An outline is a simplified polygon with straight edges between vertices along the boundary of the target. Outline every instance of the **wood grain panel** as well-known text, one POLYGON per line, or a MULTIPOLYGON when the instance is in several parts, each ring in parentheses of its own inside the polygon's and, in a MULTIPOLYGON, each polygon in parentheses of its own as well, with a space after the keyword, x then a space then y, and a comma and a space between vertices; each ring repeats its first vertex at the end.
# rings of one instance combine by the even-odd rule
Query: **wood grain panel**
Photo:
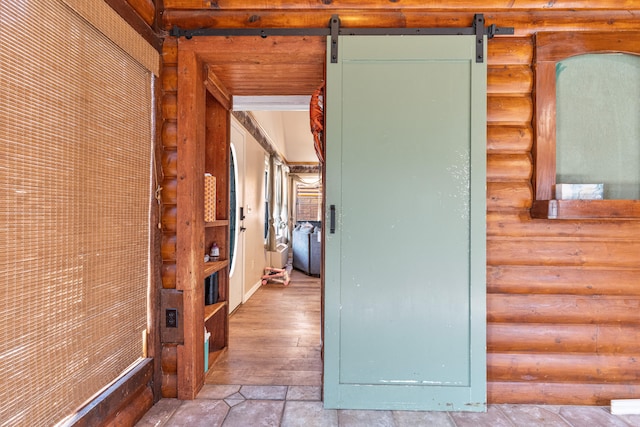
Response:
POLYGON ((178 156, 176 151, 163 151, 162 156, 161 163, 163 172, 166 177, 177 177, 177 166, 178 156))
POLYGON ((572 383, 543 383, 521 382, 506 382, 490 381, 487 386, 487 393, 488 401, 497 404, 501 403, 524 404, 546 403, 551 402, 558 405, 588 405, 609 406, 612 399, 630 399, 637 398, 640 394, 640 384, 609 384, 605 382, 598 384, 572 383))
MULTIPOLYGON (((215 7, 219 10, 233 10, 298 9, 329 10, 334 8, 363 10, 364 9, 388 9, 393 1, 387 2, 382 2, 374 0, 335 0, 320 2, 311 2, 303 0, 215 0, 215 7)), ((500 10, 504 9, 528 12, 532 10, 560 10, 623 9, 637 7, 637 4, 630 0, 558 0, 551 3, 547 0, 520 0, 516 2, 512 0, 484 0, 482 4, 482 10, 500 10)), ((414 0, 402 0, 401 4, 394 5, 394 8, 406 10, 413 9, 442 11, 469 10, 478 9, 478 4, 476 0, 461 0, 445 3, 436 1, 414 0)), ((212 0, 164 0, 164 8, 199 9, 212 7, 212 0)))
POLYGON ((153 26, 152 25, 155 19, 155 6, 152 0, 126 0, 127 2, 136 12, 149 26, 153 26))
POLYGON ((162 220, 161 218, 162 229, 166 232, 164 233, 170 234, 171 232, 175 233, 176 229, 177 219, 177 207, 174 205, 164 205, 162 209, 162 220))
POLYGON ((597 351, 600 353, 625 354, 631 354, 637 356, 640 352, 640 328, 636 325, 598 325, 597 346, 597 351))
POLYGON ((536 53, 538 61, 543 61, 556 62, 574 55, 596 52, 624 52, 632 54, 637 54, 640 50, 640 40, 638 31, 626 32, 620 27, 617 31, 595 32, 588 33, 587 39, 584 37, 584 33, 564 32, 565 33, 549 32, 554 30, 545 28, 545 32, 542 32, 536 36, 536 53), (616 48, 612 50, 611 46, 616 48))
POLYGON ((487 180, 495 182, 498 181, 529 181, 532 175, 533 167, 531 158, 529 154, 489 154, 487 157, 487 180))
POLYGON ((552 221, 536 219, 532 219, 528 212, 524 215, 514 215, 510 213, 488 212, 487 217, 487 234, 490 238, 499 236, 541 238, 569 238, 579 240, 590 239, 608 240, 613 242, 620 240, 635 241, 640 240, 640 221, 634 220, 625 220, 607 221, 588 219, 590 220, 572 220, 552 221))
POLYGON ((177 148, 177 123, 173 120, 164 120, 163 122, 161 134, 163 146, 165 149, 174 150, 177 148))
POLYGON ((176 259, 176 251, 177 239, 175 234, 163 234, 162 238, 161 249, 161 254, 163 261, 169 261, 174 262, 176 259))
POLYGON ((287 96, 292 95, 311 95, 315 89, 320 85, 323 79, 323 67, 316 64, 309 64, 289 63, 285 65, 281 64, 226 64, 222 66, 212 65, 210 68, 226 86, 229 92, 239 96, 271 95, 275 94, 287 96), (283 85, 282 81, 289 81, 289 84, 283 85))
POLYGON ((162 285, 163 289, 176 289, 176 266, 174 262, 164 261, 162 267, 162 285))
POLYGON ((166 119, 176 119, 177 115, 177 96, 173 93, 165 93, 162 99, 162 116, 166 119))
POLYGON ((167 374, 163 372, 162 379, 162 383, 161 392, 163 398, 178 398, 177 386, 177 382, 178 382, 176 374, 167 374))
POLYGON ((567 325, 532 323, 488 323, 487 328, 487 352, 492 353, 519 352, 554 353, 563 353, 567 352, 578 353, 595 353, 598 349, 598 325, 567 325))
POLYGON ((177 200, 177 180, 173 177, 168 177, 163 180, 161 190, 161 194, 162 202, 168 204, 176 204, 177 200))
MULTIPOLYGON (((176 240, 177 222, 177 158, 172 174, 163 168, 161 172, 163 177, 161 186, 160 199, 162 208, 161 223, 163 234, 163 241, 176 240)), ((164 39, 161 53, 162 63, 161 87, 163 94, 171 96, 177 100, 178 73, 177 69, 178 55, 178 44, 176 38, 168 37, 164 39)), ((160 392, 163 398, 176 398, 178 394, 177 361, 177 345, 163 343, 159 360, 155 363, 161 363, 161 383, 160 392)), ((178 141, 177 134, 177 111, 170 116, 166 115, 171 110, 164 105, 164 95, 161 104, 162 122, 161 134, 163 149, 167 152, 177 154, 178 141)), ((162 289, 177 289, 177 268, 174 254, 166 253, 166 247, 161 268, 162 289)), ((158 317, 161 323, 163 319, 163 313, 159 313, 158 317)), ((170 250, 175 250, 173 242, 170 250)))
POLYGON ((487 375, 494 381, 562 382, 579 383, 626 383, 640 380, 640 360, 630 355, 610 355, 571 353, 558 354, 554 353, 539 354, 525 353, 489 353, 487 357, 487 375))
MULTIPOLYGON (((187 29, 214 28, 328 28, 330 19, 333 14, 339 15, 342 28, 404 28, 467 27, 471 26, 474 14, 483 12, 481 8, 475 7, 467 11, 451 11, 446 13, 430 10, 402 10, 395 8, 384 11, 380 10, 360 8, 356 10, 333 8, 325 10, 289 10, 285 13, 278 10, 236 10, 202 9, 189 10, 181 9, 165 9, 161 26, 168 31, 174 26, 187 29)), ((543 29, 551 31, 583 30, 587 28, 604 31, 610 30, 614 24, 619 29, 637 30, 638 15, 629 14, 626 8, 620 7, 610 10, 581 10, 565 12, 553 11, 531 11, 525 14, 508 10, 490 11, 484 10, 486 25, 494 24, 505 27, 513 27, 516 36, 529 36, 543 29)))
POLYGON ((533 130, 530 124, 525 124, 513 126, 508 126, 497 124, 488 124, 487 129, 487 149, 490 154, 494 152, 510 153, 514 152, 519 153, 530 153, 533 142, 533 130))
POLYGON ((177 67, 173 66, 164 66, 163 69, 161 78, 162 90, 166 92, 176 92, 177 88, 178 74, 177 67))
POLYGON ((526 265, 588 266, 617 268, 636 267, 640 257, 640 241, 621 241, 614 244, 607 241, 538 240, 526 239, 508 238, 504 239, 492 239, 487 241, 487 262, 491 265, 526 265))
POLYGON ((487 182, 487 211, 515 211, 527 209, 531 206, 532 190, 530 182, 487 182))
POLYGON ((636 325, 569 325, 536 323, 530 324, 510 323, 489 323, 487 331, 487 351, 501 353, 512 352, 553 353, 590 353, 620 355, 637 355, 640 351, 640 328, 636 325))
POLYGON ((174 37, 165 37, 163 43, 162 49, 161 56, 163 67, 173 66, 177 65, 178 59, 178 39, 174 37))
POLYGON ((591 324, 607 323, 611 324, 624 323, 636 325, 640 323, 640 297, 634 296, 602 296, 546 295, 525 295, 487 294, 487 300, 488 322, 515 323, 591 324))
POLYGON ((500 94, 531 94, 533 87, 533 72, 530 66, 526 65, 504 65, 502 66, 489 66, 487 69, 487 93, 491 95, 500 94))
POLYGON ((528 36, 522 37, 512 37, 497 37, 490 40, 487 47, 488 51, 488 57, 487 62, 488 66, 523 65, 530 66, 533 61, 533 54, 534 50, 532 37, 528 36))
POLYGON ((487 121, 490 125, 492 122, 515 123, 531 123, 533 115, 533 102, 530 96, 510 96, 488 95, 487 104, 487 121))
POLYGON ((640 297, 640 286, 638 286, 638 277, 640 277, 640 268, 614 269, 579 267, 566 267, 552 266, 548 267, 536 266, 520 266, 488 265, 487 270, 487 292, 492 293, 529 294, 563 294, 586 295, 626 295, 640 297))

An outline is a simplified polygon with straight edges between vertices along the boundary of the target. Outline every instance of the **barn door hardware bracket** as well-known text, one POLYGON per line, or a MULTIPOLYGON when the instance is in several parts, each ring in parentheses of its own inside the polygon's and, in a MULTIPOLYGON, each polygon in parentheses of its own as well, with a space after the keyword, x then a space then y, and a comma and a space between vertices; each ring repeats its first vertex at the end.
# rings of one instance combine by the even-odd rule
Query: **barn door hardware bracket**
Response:
POLYGON ((338 63, 338 39, 340 27, 340 20, 338 15, 332 15, 330 22, 331 47, 331 63, 338 63))
POLYGON ((474 14, 473 28, 475 33, 476 39, 476 63, 482 63, 484 60, 484 16, 481 14, 474 14))
POLYGON ((480 63, 484 62, 484 34, 489 39, 496 35, 507 35, 514 34, 514 27, 498 27, 494 24, 488 27, 483 26, 485 22, 483 14, 475 14, 471 27, 455 28, 445 27, 431 28, 342 28, 340 19, 338 15, 332 15, 328 27, 322 28, 208 28, 189 30, 173 27, 169 34, 174 37, 184 37, 189 39, 195 36, 258 36, 265 38, 272 36, 331 36, 331 63, 338 63, 338 41, 340 35, 476 35, 476 62, 480 63))

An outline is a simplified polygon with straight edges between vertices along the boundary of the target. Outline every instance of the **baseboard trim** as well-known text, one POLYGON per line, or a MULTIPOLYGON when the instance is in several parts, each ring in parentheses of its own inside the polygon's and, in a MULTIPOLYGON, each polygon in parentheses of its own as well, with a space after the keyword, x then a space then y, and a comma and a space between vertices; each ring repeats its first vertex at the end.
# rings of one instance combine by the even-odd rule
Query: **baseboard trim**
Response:
POLYGON ((259 289, 262 284, 261 280, 254 284, 252 288, 247 291, 244 295, 242 301, 243 304, 247 302, 255 292, 259 289))
POLYGON ((134 425, 153 405, 153 394, 151 385, 153 376, 153 359, 149 358, 142 360, 139 364, 109 387, 64 424, 69 426, 80 427, 115 425, 134 425))
POLYGON ((611 401, 611 414, 617 415, 640 414, 640 399, 616 399, 611 401))

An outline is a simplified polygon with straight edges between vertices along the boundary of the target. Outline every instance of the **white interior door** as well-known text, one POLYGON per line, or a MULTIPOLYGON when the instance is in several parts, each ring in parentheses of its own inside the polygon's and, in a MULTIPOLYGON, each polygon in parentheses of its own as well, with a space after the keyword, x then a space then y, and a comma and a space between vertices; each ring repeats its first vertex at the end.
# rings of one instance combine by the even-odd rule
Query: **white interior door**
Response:
POLYGON ((244 167, 245 151, 245 131, 232 121, 231 132, 231 155, 232 165, 230 173, 235 176, 230 176, 230 180, 235 180, 235 184, 232 188, 231 200, 232 204, 229 208, 235 211, 235 220, 233 224, 230 224, 230 230, 233 250, 230 270, 229 293, 229 313, 241 304, 244 293, 244 274, 245 270, 244 265, 244 225, 243 216, 245 171, 244 167))

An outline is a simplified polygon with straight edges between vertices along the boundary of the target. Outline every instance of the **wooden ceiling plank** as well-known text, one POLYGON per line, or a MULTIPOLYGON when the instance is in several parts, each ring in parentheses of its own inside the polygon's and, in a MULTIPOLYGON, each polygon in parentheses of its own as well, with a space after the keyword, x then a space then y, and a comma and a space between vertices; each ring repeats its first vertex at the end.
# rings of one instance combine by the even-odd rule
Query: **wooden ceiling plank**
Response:
POLYGON ((207 78, 205 82, 205 86, 210 93, 217 99, 219 103, 228 110, 230 110, 232 106, 232 96, 227 88, 213 71, 211 67, 207 67, 207 78))

